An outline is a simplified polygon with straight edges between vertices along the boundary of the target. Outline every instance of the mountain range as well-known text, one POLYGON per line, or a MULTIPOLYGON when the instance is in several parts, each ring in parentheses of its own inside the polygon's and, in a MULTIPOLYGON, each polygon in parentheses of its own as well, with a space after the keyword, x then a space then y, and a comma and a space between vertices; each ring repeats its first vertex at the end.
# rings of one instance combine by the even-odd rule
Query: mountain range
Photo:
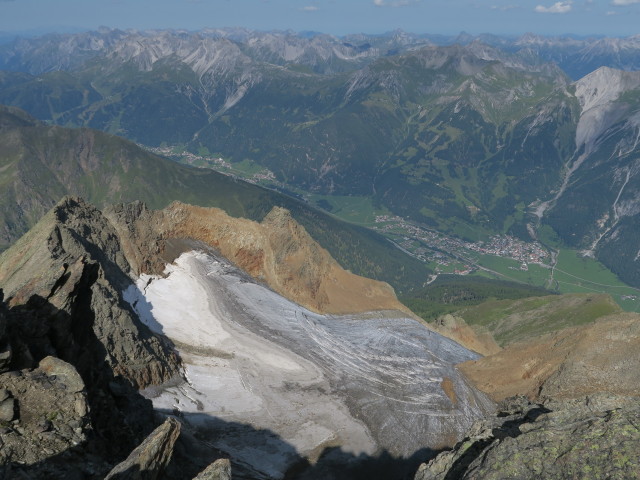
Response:
POLYGON ((288 190, 327 195, 362 196, 397 215, 459 237, 475 240, 504 231, 528 240, 537 239, 552 247, 562 243, 597 258, 629 284, 640 285, 634 244, 637 209, 634 158, 637 146, 638 74, 619 69, 634 67, 624 58, 631 58, 638 39, 553 39, 529 35, 513 41, 462 37, 454 45, 435 45, 430 39, 397 33, 379 38, 314 36, 243 31, 103 31, 19 41, 3 47, 0 102, 20 107, 42 120, 68 126, 87 126, 117 134, 148 146, 174 146, 235 163, 249 161, 267 169, 288 190), (556 59, 569 58, 568 51, 575 52, 574 62, 599 68, 573 81, 574 71, 556 59))

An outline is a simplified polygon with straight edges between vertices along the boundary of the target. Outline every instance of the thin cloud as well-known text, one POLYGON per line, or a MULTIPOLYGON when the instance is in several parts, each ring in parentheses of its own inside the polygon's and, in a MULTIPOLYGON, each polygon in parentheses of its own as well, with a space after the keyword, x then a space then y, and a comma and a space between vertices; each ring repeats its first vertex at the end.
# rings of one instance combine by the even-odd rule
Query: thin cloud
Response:
POLYGON ((628 5, 640 3, 640 0, 612 0, 611 3, 612 5, 617 6, 626 6, 628 5))
MULTIPOLYGON (((550 7, 546 7, 542 5, 535 6, 535 11, 539 13, 569 13, 572 9, 572 1, 560 1, 562 2, 557 2, 550 7)), ((620 0, 613 0, 616 1, 622 1, 620 0)))
POLYGON ((507 11, 519 8, 518 5, 493 5, 490 7, 492 10, 507 11))
POLYGON ((305 6, 300 9, 304 11, 313 12, 319 10, 319 7, 315 6, 305 6))
POLYGON ((422 0, 396 0, 392 1, 382 0, 373 0, 373 4, 378 7, 402 7, 407 6, 418 3, 422 0))

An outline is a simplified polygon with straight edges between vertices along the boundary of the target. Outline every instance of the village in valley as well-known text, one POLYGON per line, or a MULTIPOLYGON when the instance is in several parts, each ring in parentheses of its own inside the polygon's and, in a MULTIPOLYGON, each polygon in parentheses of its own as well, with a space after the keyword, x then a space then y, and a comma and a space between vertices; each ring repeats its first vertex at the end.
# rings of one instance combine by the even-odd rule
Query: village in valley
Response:
POLYGON ((386 235, 392 234, 396 239, 395 243, 404 251, 426 262, 432 262, 436 264, 436 271, 445 269, 449 273, 464 275, 474 272, 478 268, 470 253, 474 252, 480 255, 493 255, 518 261, 520 270, 528 270, 528 264, 536 264, 545 265, 545 260, 549 260, 549 253, 538 242, 525 242, 509 235, 494 235, 486 241, 470 242, 419 226, 397 216, 389 215, 378 215, 375 219, 376 225, 372 228, 386 235))

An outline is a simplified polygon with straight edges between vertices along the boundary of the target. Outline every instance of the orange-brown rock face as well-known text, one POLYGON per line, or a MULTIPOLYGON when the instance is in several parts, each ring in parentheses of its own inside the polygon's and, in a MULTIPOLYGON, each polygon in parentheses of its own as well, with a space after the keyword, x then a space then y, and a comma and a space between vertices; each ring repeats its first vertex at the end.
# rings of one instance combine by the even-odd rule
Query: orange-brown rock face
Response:
POLYGON ((499 353, 474 361, 465 362, 457 367, 481 390, 488 394, 496 401, 518 394, 523 394, 534 400, 550 397, 557 399, 579 398, 601 392, 613 394, 639 396, 640 370, 640 314, 625 313, 607 316, 590 325, 570 328, 525 341, 511 344, 499 353))
POLYGON ((345 270, 292 218, 287 210, 276 207, 259 223, 245 219, 230 217, 221 209, 197 207, 175 202, 162 211, 151 211, 138 204, 134 204, 115 207, 106 214, 125 238, 122 242, 125 253, 136 273, 161 273, 165 262, 177 253, 167 254, 167 240, 185 238, 198 240, 218 250, 221 254, 258 280, 265 282, 268 286, 285 297, 314 311, 324 313, 351 313, 376 310, 399 310, 412 315, 408 309, 398 301, 392 288, 386 283, 360 277, 345 270))

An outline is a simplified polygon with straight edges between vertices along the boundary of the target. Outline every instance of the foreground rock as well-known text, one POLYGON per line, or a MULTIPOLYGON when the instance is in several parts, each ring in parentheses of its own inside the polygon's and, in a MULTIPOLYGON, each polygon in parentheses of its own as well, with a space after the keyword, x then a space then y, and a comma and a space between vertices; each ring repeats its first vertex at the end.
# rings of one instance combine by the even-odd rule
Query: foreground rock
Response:
POLYGON ((218 459, 208 467, 194 478, 194 480, 231 480, 231 465, 228 459, 218 459))
POLYGON ((154 336, 122 299, 119 291, 132 283, 127 275, 131 267, 122 253, 115 231, 99 211, 78 199, 66 198, 44 217, 34 228, 0 256, 0 284, 7 307, 0 315, 0 344, 5 343, 2 351, 11 353, 0 364, 3 380, 2 387, 10 393, 3 401, 1 414, 8 420, 10 408, 5 404, 14 398, 18 424, 8 426, 11 448, 2 449, 8 466, 22 472, 39 472, 46 466, 40 461, 57 455, 69 471, 81 464, 98 475, 109 463, 127 455, 154 426, 152 405, 137 393, 137 388, 166 381, 179 373, 179 362, 170 347, 154 336))
POLYGON ((441 454, 428 464, 423 464, 415 476, 415 480, 479 479, 486 480, 501 480, 507 478, 516 478, 520 480, 558 478, 603 479, 628 479, 639 478, 640 464, 638 449, 640 442, 640 406, 636 401, 604 395, 562 404, 552 402, 545 405, 532 404, 521 398, 503 403, 499 408, 498 416, 476 424, 467 437, 452 450, 441 454))
MULTIPOLYGON (((0 465, 9 465, 13 462, 29 465, 36 464, 52 456, 62 454, 68 450, 85 442, 91 433, 91 419, 84 382, 73 366, 59 359, 52 357, 47 357, 40 362, 39 367, 33 370, 24 370, 6 373, 0 375, 0 457, 0 465)), ((51 469, 39 469, 39 473, 44 479, 51 469)), ((89 464, 83 473, 93 473, 89 464)))
POLYGON ((159 478, 165 468, 171 460, 174 445, 180 433, 180 423, 170 417, 162 425, 157 428, 131 453, 127 459, 116 466, 105 478, 105 480, 154 480, 159 478))

